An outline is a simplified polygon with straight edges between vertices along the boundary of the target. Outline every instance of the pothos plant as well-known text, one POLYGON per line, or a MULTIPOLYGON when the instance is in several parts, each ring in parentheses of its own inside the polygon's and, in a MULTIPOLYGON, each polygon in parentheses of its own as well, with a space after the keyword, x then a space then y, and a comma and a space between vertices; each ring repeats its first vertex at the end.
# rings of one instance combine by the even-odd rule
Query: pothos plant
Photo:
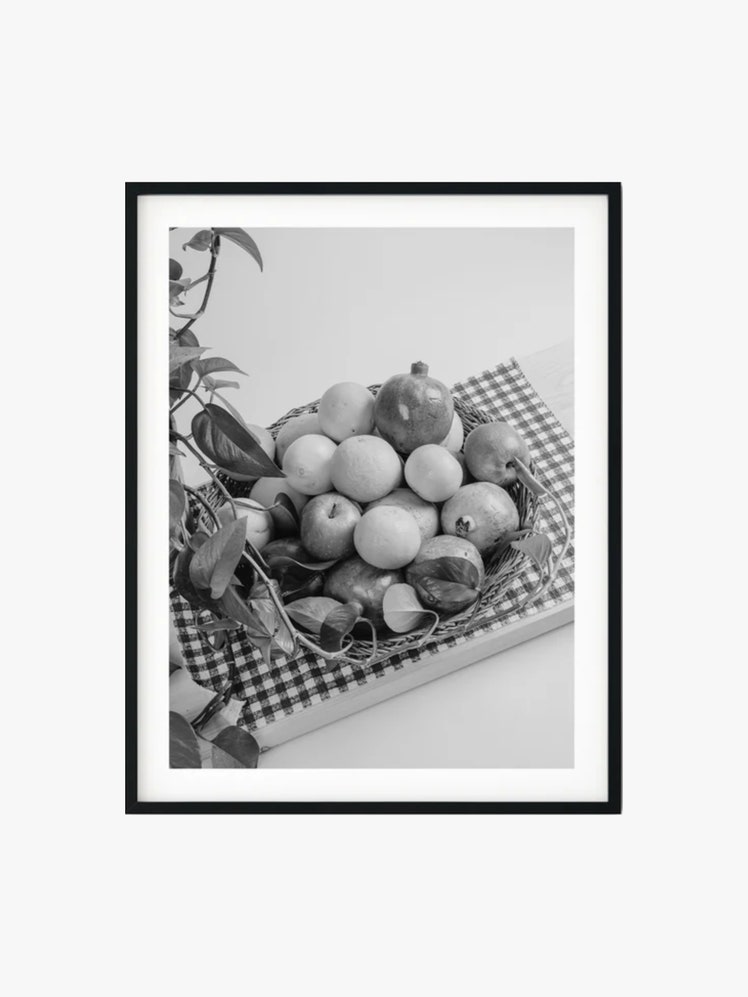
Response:
MULTIPOLYGON (((334 562, 304 564, 289 556, 275 557, 271 566, 247 539, 245 523, 226 482, 251 482, 261 477, 284 477, 282 470, 267 455, 225 393, 240 384, 224 376, 244 374, 229 358, 204 356, 210 348, 200 343, 194 327, 207 310, 214 286, 222 244, 226 241, 240 248, 263 270, 263 261, 257 244, 243 228, 215 228, 198 231, 181 248, 209 255, 206 272, 194 281, 185 277, 180 262, 169 259, 170 332, 169 377, 170 514, 169 537, 173 588, 195 611, 200 637, 216 650, 225 645, 232 654, 226 635, 239 630, 257 647, 268 665, 278 655, 293 657, 302 644, 324 659, 335 660, 343 651, 344 630, 332 620, 325 634, 325 646, 319 646, 308 636, 296 630, 284 606, 283 594, 292 591, 300 598, 308 591, 317 591, 321 573, 334 562), (204 495, 184 482, 180 462, 187 452, 193 455, 231 511, 228 522, 222 522, 204 495), (187 433, 179 431, 176 414, 190 398, 200 406, 187 433), (188 300, 199 287, 203 296, 195 310, 190 312, 188 300)), ((174 712, 171 719, 173 765, 193 767, 199 748, 193 732, 207 725, 229 699, 235 676, 232 669, 226 685, 191 722, 174 712)), ((298 532, 298 516, 292 502, 282 493, 271 507, 279 517, 288 519, 288 532, 298 532)), ((233 732, 230 755, 245 758, 245 765, 255 749, 242 750, 233 732)))

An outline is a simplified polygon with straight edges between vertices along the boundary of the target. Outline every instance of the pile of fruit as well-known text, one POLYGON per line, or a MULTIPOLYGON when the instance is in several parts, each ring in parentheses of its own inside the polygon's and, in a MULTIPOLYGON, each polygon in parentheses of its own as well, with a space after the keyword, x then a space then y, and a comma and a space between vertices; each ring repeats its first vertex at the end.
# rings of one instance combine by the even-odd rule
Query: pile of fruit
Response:
MULTIPOLYGON (((482 423, 466 434, 450 392, 422 363, 413 363, 410 372, 391 377, 375 393, 351 381, 335 384, 323 394, 317 412, 292 417, 282 424, 275 438, 267 429, 247 427, 268 456, 283 472, 284 477, 263 477, 244 485, 245 496, 223 501, 216 513, 224 527, 239 518, 245 523, 247 547, 282 600, 282 616, 306 634, 314 635, 324 652, 343 652, 353 636, 372 641, 430 626, 431 633, 443 617, 464 612, 478 603, 488 561, 505 545, 522 535, 519 512, 508 490, 516 481, 531 482, 529 450, 519 433, 505 422, 482 423)), ((239 569, 233 579, 241 585, 239 569)))

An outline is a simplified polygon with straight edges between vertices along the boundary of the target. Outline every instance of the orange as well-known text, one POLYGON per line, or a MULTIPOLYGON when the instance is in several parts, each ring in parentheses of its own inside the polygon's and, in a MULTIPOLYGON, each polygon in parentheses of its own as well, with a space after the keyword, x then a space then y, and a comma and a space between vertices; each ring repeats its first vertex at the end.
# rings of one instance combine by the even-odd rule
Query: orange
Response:
POLYGON ((381 498, 400 485, 402 478, 402 464, 396 452, 385 440, 369 435, 349 437, 339 445, 332 461, 331 476, 334 489, 349 498, 362 503, 371 502, 381 498))
POLYGON ((369 564, 380 569, 397 569, 409 564, 415 557, 421 545, 421 535, 415 519, 407 510, 393 506, 379 506, 364 513, 354 530, 354 542, 356 550, 360 557, 369 564))
POLYGON ((444 447, 438 444, 428 444, 415 449, 408 458, 405 465, 405 478, 412 490, 422 498, 430 502, 442 502, 447 500, 460 488, 463 478, 463 470, 458 460, 444 447))
POLYGON ((352 436, 371 434, 374 424, 374 396, 367 388, 354 382, 341 382, 329 388, 322 396, 319 406, 319 422, 322 432, 338 443, 352 436))
POLYGON ((283 461, 283 470, 291 487, 305 495, 317 495, 331 490, 331 463, 337 448, 335 443, 327 437, 317 434, 310 434, 299 437, 286 450, 283 461))

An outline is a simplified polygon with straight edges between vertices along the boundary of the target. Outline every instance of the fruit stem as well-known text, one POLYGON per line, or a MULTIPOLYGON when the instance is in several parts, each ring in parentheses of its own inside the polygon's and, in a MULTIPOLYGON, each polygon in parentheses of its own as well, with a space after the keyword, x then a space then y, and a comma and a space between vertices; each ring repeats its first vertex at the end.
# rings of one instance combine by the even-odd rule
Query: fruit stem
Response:
POLYGON ((426 363, 420 361, 411 364, 411 374, 416 375, 420 375, 424 376, 428 375, 429 367, 426 363))

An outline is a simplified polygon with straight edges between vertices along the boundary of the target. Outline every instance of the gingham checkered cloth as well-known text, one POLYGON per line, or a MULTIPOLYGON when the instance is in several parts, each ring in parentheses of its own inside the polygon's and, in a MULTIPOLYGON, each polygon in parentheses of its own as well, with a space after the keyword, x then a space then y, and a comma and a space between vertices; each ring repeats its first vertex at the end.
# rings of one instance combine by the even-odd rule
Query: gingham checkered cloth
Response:
MULTIPOLYGON (((408 667, 410 663, 426 658, 444 645, 455 646, 471 639, 474 634, 488 632, 573 598, 574 548, 571 544, 551 588, 537 601, 496 621, 482 610, 470 632, 365 666, 345 663, 332 672, 324 661, 305 651, 293 660, 278 657, 269 668, 251 643, 238 635, 220 652, 210 652, 196 632, 194 611, 175 592, 171 592, 171 606, 187 669, 198 683, 221 691, 227 684, 231 655, 235 662, 236 677, 232 695, 245 702, 238 723, 255 731, 322 701, 344 695, 352 687, 365 685, 381 676, 408 667)), ((515 426, 527 442, 536 464, 538 475, 562 503, 573 531, 574 475, 574 443, 526 379, 517 361, 513 359, 453 386, 453 395, 515 426)), ((547 533, 557 551, 563 542, 562 520, 550 502, 543 502, 535 529, 547 533)), ((529 567, 510 588, 500 608, 505 608, 533 588, 538 575, 529 567)))

